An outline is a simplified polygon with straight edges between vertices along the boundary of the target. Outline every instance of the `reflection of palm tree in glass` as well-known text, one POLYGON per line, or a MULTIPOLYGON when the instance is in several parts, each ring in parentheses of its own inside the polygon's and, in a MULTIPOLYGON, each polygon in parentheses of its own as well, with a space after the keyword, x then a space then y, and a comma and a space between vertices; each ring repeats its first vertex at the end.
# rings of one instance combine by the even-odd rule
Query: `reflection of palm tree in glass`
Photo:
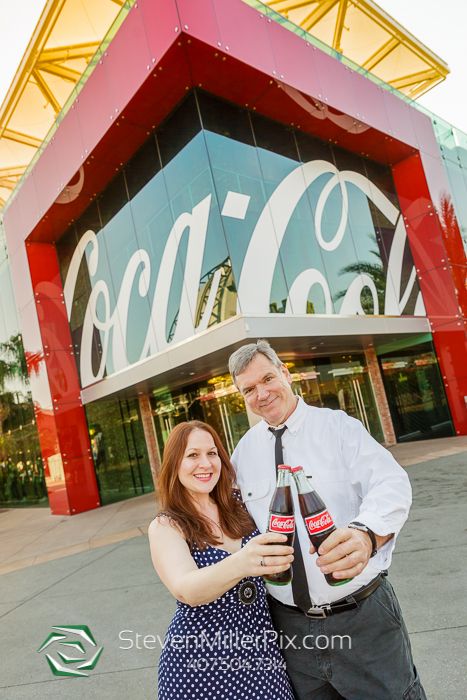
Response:
MULTIPOLYGON (((42 353, 25 353, 21 334, 11 336, 9 341, 0 343, 0 353, 2 356, 0 363, 0 436, 3 432, 3 422, 7 419, 10 412, 10 407, 15 404, 14 395, 11 391, 5 391, 5 385, 8 380, 19 379, 23 385, 28 385, 28 362, 31 373, 38 374, 39 370, 39 364, 42 359, 42 353)), ((31 399, 23 396, 23 401, 27 402, 31 399)))
MULTIPOLYGON (((460 237, 463 243, 467 254, 467 231, 465 227, 460 228, 456 216, 452 199, 449 193, 444 193, 440 199, 439 207, 437 209, 438 218, 444 237, 454 242, 460 237)), ((457 263, 461 261, 453 261, 457 263)))
MULTIPOLYGON (((385 301, 386 277, 379 250, 370 250, 369 252, 377 258, 378 262, 373 262, 363 261, 352 263, 341 268, 339 275, 351 274, 358 275, 362 273, 367 275, 373 280, 377 292, 379 308, 376 313, 381 313, 384 308, 385 301)), ((366 287, 362 290, 361 297, 361 305, 366 314, 373 314, 373 298, 370 290, 366 287)), ((334 295, 333 301, 343 298, 348 290, 341 290, 334 295)), ((377 246, 376 234, 369 234, 368 238, 377 246)))

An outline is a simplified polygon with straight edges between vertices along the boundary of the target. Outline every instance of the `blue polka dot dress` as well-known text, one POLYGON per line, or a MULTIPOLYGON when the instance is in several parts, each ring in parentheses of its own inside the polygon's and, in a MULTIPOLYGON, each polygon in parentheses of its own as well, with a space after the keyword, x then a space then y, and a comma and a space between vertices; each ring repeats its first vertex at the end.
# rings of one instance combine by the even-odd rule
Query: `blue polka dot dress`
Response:
MULTIPOLYGON (((177 601, 177 610, 166 634, 164 648, 160 657, 158 680, 158 700, 293 700, 293 696, 273 628, 265 593, 262 577, 249 577, 244 579, 213 602, 195 607, 177 601)), ((216 564, 231 555, 224 550, 209 546, 202 552, 195 544, 192 554, 199 568, 216 564)), ((256 529, 252 534, 242 539, 242 546, 259 533, 256 529)))

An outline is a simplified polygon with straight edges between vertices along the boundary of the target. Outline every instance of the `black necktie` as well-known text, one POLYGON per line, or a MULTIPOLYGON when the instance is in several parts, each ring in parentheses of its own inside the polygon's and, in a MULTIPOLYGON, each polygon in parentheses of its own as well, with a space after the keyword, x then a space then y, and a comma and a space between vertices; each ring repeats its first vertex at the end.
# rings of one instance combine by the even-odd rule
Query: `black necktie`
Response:
MULTIPOLYGON (((294 542, 294 558, 293 567, 292 590, 294 602, 303 612, 307 612, 312 607, 304 563, 299 540, 296 531, 294 542)), ((281 438, 288 426, 285 426, 277 431, 270 427, 269 429, 275 438, 275 452, 276 474, 279 465, 283 463, 283 451, 281 438)))

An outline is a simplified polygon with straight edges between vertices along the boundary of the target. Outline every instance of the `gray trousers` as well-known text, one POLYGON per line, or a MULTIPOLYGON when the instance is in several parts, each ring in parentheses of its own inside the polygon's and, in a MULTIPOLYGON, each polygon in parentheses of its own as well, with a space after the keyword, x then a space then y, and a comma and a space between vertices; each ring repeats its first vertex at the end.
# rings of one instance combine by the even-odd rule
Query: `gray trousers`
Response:
POLYGON ((270 608, 274 627, 277 632, 296 700, 427 700, 413 662, 410 641, 397 598, 387 578, 383 577, 381 584, 375 592, 359 603, 357 609, 314 621, 270 599, 270 608))

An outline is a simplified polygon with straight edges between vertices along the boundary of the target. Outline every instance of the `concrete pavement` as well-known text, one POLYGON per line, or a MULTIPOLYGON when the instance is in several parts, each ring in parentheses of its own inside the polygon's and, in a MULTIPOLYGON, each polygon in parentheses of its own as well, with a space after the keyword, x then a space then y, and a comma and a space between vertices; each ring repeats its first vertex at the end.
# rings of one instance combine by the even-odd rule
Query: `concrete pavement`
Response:
MULTIPOLYGON (((1 566, 5 572, 0 577, 0 657, 2 661, 0 696, 3 700, 43 700, 50 697, 106 700, 110 698, 140 700, 157 697, 157 666, 162 640, 175 608, 174 600, 158 579, 152 567, 145 530, 154 513, 154 495, 149 495, 69 518, 53 517, 43 509, 18 510, 0 513, 1 566), (87 679, 53 676, 45 658, 46 651, 36 652, 55 626, 88 625, 98 647, 104 648, 101 658, 87 679), (63 553, 68 547, 83 547, 82 551, 63 553)), ((428 459, 406 467, 414 489, 414 502, 409 519, 399 538, 389 576, 398 594, 412 641, 415 660, 430 700, 466 700, 467 675, 464 663, 467 640, 467 613, 464 603, 467 590, 467 508, 467 439, 454 438, 446 440, 395 446, 399 462, 428 459)))

